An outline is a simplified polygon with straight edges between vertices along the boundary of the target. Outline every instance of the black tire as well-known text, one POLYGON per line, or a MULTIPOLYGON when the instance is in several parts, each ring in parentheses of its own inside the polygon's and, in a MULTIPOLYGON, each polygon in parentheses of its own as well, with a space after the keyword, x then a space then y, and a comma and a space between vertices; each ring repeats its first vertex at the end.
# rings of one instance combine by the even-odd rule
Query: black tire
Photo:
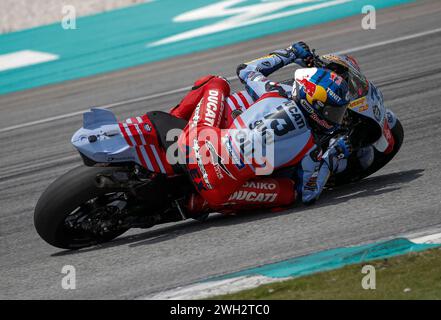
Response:
POLYGON ((392 160, 401 148, 404 138, 404 131, 401 122, 397 119, 396 125, 391 129, 392 134, 395 140, 394 149, 388 154, 384 154, 375 150, 375 156, 373 164, 365 170, 361 171, 348 170, 340 174, 336 174, 333 178, 333 185, 336 186, 358 181, 362 179, 371 175, 379 170, 392 160))
POLYGON ((67 229, 65 223, 66 217, 82 204, 93 198, 109 193, 109 189, 98 188, 96 178, 98 173, 108 173, 116 168, 98 168, 82 166, 73 169, 58 178, 47 188, 38 201, 34 213, 34 224, 37 231, 43 240, 56 247, 66 249, 77 249, 112 240, 128 230, 111 231, 100 236, 96 235, 91 235, 89 239, 77 239, 74 233, 67 229))

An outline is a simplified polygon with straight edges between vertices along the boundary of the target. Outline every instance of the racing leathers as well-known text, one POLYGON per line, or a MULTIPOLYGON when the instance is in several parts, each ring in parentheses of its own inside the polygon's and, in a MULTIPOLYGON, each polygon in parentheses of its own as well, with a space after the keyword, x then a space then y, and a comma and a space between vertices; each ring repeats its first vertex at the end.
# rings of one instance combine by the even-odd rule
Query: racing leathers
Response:
POLYGON ((242 114, 238 113, 229 119, 224 117, 225 99, 230 95, 228 82, 219 77, 209 76, 197 81, 194 88, 171 113, 177 115, 188 116, 186 106, 197 105, 193 112, 185 129, 179 140, 181 151, 185 153, 187 171, 198 191, 210 208, 215 209, 223 206, 246 205, 253 201, 260 207, 271 207, 291 204, 296 198, 296 189, 305 204, 313 203, 320 195, 330 175, 344 170, 350 150, 344 138, 332 140, 327 150, 321 150, 319 145, 315 142, 316 137, 299 105, 290 98, 287 88, 265 77, 278 69, 299 59, 295 50, 287 49, 274 52, 269 55, 239 66, 238 75, 252 101, 246 98, 250 105, 242 114), (295 189, 291 179, 264 177, 275 170, 294 166, 298 168, 298 184, 295 189), (249 191, 250 187, 262 186, 262 190, 249 191), (255 151, 260 148, 260 152, 255 151))
MULTIPOLYGON (((293 101, 291 95, 292 87, 274 82, 265 77, 279 69, 291 63, 295 63, 304 66, 308 64, 305 62, 306 54, 299 57, 298 50, 291 48, 274 51, 269 55, 238 66, 237 74, 239 78, 245 85, 246 92, 255 100, 270 92, 276 92, 287 100, 284 104, 292 105, 293 110, 300 111, 294 115, 296 125, 297 124, 305 123, 306 131, 309 136, 314 142, 303 156, 285 164, 275 164, 275 168, 280 167, 297 165, 297 191, 301 196, 303 203, 310 204, 317 200, 321 193, 329 177, 333 173, 337 173, 342 171, 346 168, 347 160, 351 152, 349 144, 345 137, 337 139, 331 139, 329 146, 326 150, 322 150, 315 140, 319 137, 319 133, 314 131, 311 127, 309 122, 302 111, 302 108, 293 101)), ((300 135, 293 136, 289 135, 282 138, 278 147, 276 143, 275 153, 280 152, 289 158, 291 151, 290 147, 300 140, 300 135)))

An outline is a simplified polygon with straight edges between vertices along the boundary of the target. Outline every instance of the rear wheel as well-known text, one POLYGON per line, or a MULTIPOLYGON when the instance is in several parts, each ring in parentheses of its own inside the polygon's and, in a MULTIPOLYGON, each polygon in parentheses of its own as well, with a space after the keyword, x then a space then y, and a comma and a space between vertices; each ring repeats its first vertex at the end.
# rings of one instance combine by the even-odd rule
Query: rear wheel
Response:
POLYGON ((34 212, 34 225, 39 235, 47 242, 56 247, 67 249, 76 249, 111 240, 125 232, 127 228, 115 229, 113 223, 116 210, 120 210, 126 205, 124 193, 119 190, 106 189, 97 187, 97 175, 109 173, 116 168, 98 168, 81 166, 73 169, 57 179, 49 186, 39 199, 34 212))
POLYGON ((393 150, 388 154, 381 153, 375 150, 375 156, 373 164, 365 170, 358 169, 350 169, 343 172, 334 176, 333 175, 332 184, 335 186, 341 185, 349 183, 358 181, 376 172, 386 165, 387 163, 391 161, 401 148, 404 138, 404 131, 401 122, 397 119, 396 125, 391 129, 392 134, 394 138, 395 142, 393 150))

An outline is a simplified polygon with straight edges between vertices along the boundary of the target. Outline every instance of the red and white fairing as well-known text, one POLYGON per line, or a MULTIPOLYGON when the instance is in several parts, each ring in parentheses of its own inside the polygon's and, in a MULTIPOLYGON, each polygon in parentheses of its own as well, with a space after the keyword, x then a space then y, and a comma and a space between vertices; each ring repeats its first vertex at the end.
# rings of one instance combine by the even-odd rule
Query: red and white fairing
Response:
POLYGON ((156 131, 154 127, 146 115, 127 119, 125 122, 118 122, 115 116, 111 111, 106 109, 92 108, 91 111, 84 113, 83 118, 83 127, 76 132, 70 141, 78 151, 89 159, 98 163, 111 163, 134 162, 144 167, 152 172, 161 173, 170 175, 174 173, 173 169, 166 158, 166 152, 161 148, 156 131))

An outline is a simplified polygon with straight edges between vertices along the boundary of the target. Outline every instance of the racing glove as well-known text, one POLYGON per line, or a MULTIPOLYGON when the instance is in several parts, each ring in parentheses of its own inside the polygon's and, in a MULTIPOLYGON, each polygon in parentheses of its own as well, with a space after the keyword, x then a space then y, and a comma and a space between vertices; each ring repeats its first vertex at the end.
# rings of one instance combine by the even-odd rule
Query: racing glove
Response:
POLYGON ((330 141, 330 145, 328 149, 323 156, 323 160, 327 165, 329 169, 332 174, 341 172, 346 169, 347 164, 347 160, 351 154, 353 149, 348 136, 346 135, 337 139, 333 139, 330 141))
POLYGON ((290 48, 294 54, 295 58, 294 62, 299 65, 303 67, 312 67, 313 65, 313 55, 309 47, 306 43, 302 42, 298 42, 293 44, 290 48))
POLYGON ((344 158, 348 158, 352 152, 352 145, 350 142, 349 137, 346 135, 335 140, 335 142, 333 145, 334 149, 335 148, 339 158, 341 159, 344 158))
POLYGON ((318 148, 313 149, 309 154, 302 159, 301 163, 300 178, 301 184, 298 192, 302 194, 302 202, 307 205, 313 204, 318 199, 330 176, 337 173, 341 172, 347 168, 347 159, 352 152, 352 146, 349 140, 348 136, 343 136, 337 139, 332 139, 328 148, 322 156, 318 156, 320 153, 318 148))

